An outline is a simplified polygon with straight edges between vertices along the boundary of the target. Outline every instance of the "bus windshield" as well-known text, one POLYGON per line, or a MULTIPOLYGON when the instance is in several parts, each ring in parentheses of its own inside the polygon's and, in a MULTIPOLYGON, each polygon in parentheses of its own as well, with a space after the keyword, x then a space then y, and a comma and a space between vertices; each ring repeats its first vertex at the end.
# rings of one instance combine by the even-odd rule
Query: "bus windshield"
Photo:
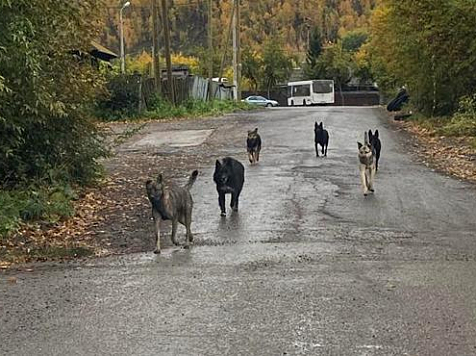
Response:
POLYGON ((333 82, 329 80, 330 81, 313 81, 313 92, 316 93, 331 93, 333 90, 333 82))

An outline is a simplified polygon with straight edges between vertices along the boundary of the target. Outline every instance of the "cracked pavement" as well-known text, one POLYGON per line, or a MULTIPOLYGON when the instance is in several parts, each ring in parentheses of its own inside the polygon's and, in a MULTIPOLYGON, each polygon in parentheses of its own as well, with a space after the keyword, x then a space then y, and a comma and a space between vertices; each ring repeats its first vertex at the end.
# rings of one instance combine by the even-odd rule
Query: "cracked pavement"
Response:
MULTIPOLYGON (((475 355, 476 348, 476 185, 442 175, 419 162, 406 134, 399 132, 380 108, 322 107, 271 109, 216 118, 152 124, 122 146, 121 151, 161 156, 162 161, 173 161, 177 154, 190 158, 173 166, 185 178, 196 165, 201 173, 191 192, 195 202, 192 227, 196 241, 190 250, 171 247, 168 231, 162 234, 163 252, 159 257, 152 254, 152 224, 146 203, 133 237, 145 242, 147 250, 126 255, 58 264, 35 265, 33 271, 11 270, 0 274, 0 355, 434 355, 475 355), (240 201, 240 211, 221 219, 212 177, 215 159, 227 155, 237 158, 245 164, 245 184, 240 201), (383 148, 375 185, 376 194, 365 198, 361 192, 357 160, 357 140, 362 141, 364 131, 379 128, 383 148), (257 127, 264 143, 260 163, 251 167, 246 160, 246 131, 257 127), (313 146, 313 121, 323 122, 330 135, 328 158, 316 158, 313 146), (191 130, 199 130, 193 137, 199 145, 191 145, 187 138, 191 130), (15 276, 17 283, 8 283, 9 276, 15 276)), ((179 225, 178 238, 184 240, 184 227, 179 225)), ((142 180, 136 189, 143 192, 142 180)), ((150 166, 150 174, 158 168, 150 166)))

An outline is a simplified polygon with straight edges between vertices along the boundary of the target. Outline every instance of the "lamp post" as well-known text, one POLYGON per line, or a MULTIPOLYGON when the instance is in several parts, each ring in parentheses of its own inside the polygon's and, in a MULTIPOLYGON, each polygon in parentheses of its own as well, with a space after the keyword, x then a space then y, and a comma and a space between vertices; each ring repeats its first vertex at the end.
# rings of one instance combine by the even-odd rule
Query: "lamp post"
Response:
POLYGON ((121 70, 122 74, 125 74, 125 62, 124 43, 124 39, 123 18, 123 10, 131 5, 130 1, 126 1, 128 2, 124 3, 120 10, 120 48, 121 66, 121 70))

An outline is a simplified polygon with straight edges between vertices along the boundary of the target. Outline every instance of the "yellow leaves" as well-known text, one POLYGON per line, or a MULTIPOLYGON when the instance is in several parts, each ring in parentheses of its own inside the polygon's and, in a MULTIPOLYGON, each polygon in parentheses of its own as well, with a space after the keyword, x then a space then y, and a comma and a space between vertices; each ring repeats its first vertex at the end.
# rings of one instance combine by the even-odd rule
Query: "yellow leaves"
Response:
POLYGON ((421 155, 434 166, 441 170, 446 172, 459 178, 476 181, 476 163, 473 157, 476 157, 476 150, 470 146, 469 140, 463 137, 457 138, 451 138, 444 136, 436 136, 434 129, 427 127, 423 127, 415 123, 402 123, 401 125, 407 130, 413 133, 419 140, 418 150, 421 155))

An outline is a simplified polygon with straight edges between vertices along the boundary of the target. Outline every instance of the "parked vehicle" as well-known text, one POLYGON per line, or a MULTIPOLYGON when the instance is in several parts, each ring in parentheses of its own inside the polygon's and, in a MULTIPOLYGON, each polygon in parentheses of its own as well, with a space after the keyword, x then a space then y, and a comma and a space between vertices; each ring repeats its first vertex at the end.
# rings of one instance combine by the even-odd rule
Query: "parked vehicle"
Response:
POLYGON ((246 98, 241 101, 254 105, 269 107, 275 107, 279 105, 277 101, 268 99, 264 97, 260 96, 250 96, 246 98))
POLYGON ((288 106, 322 104, 334 104, 334 80, 309 80, 307 81, 289 82, 288 85, 289 90, 288 97, 288 106))

